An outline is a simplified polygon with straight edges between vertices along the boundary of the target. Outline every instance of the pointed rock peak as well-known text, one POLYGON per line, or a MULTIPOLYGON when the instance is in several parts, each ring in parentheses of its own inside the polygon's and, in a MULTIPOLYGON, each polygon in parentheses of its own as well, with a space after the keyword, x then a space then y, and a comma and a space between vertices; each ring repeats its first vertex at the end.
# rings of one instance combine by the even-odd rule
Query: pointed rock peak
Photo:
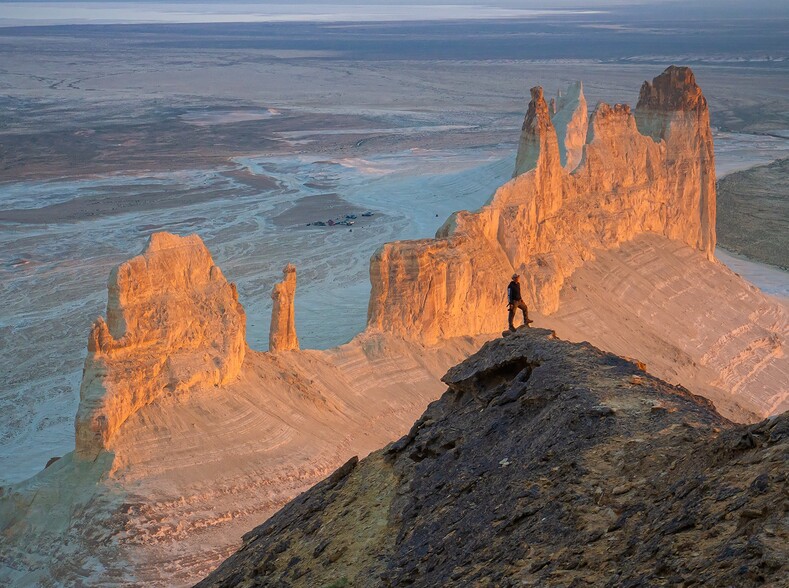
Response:
POLYGON ((283 269, 283 281, 275 284, 271 295, 273 302, 269 341, 269 350, 273 352, 300 349, 295 326, 295 293, 297 281, 296 268, 293 264, 287 264, 283 269))
POLYGON ((575 105, 580 102, 586 102, 583 91, 583 85, 581 81, 574 81, 569 84, 566 90, 562 91, 561 89, 557 92, 556 105, 556 111, 557 113, 562 110, 575 105))
POLYGON ((541 86, 536 86, 530 89, 531 98, 522 130, 526 130, 527 126, 534 128, 539 125, 541 121, 550 122, 548 105, 545 101, 543 89, 541 86))
POLYGON ((588 126, 588 108, 583 92, 583 87, 581 81, 571 82, 566 91, 559 90, 556 99, 551 101, 555 108, 552 118, 558 140, 562 166, 568 171, 574 170, 581 160, 586 139, 588 126))
POLYGON ((706 109, 706 101, 692 71, 689 67, 670 66, 661 74, 653 79, 651 84, 645 81, 641 88, 637 109, 642 110, 669 111, 689 111, 701 109, 706 109))
POLYGON ((517 176, 543 165, 552 168, 555 161, 559 162, 557 141, 551 118, 551 113, 548 105, 545 100, 542 87, 536 86, 530 89, 531 98, 523 125, 516 162, 516 167, 513 177, 517 176))

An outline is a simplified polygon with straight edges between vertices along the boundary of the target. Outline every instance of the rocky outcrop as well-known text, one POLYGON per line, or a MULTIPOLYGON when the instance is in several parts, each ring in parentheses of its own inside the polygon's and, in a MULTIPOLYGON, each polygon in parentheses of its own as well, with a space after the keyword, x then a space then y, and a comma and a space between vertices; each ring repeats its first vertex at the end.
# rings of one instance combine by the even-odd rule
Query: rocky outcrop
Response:
POLYGON ((245 535, 242 548, 197 586, 366 586, 532 586, 787 585, 789 577, 785 499, 789 453, 789 413, 749 426, 735 426, 716 413, 708 401, 650 376, 631 363, 586 344, 571 344, 554 338, 548 330, 526 329, 489 344, 443 377, 450 389, 430 406, 405 437, 361 461, 353 459, 260 526, 245 535))
POLYGON ((295 325, 295 309, 296 269, 293 264, 287 264, 283 270, 283 281, 275 284, 271 294, 273 302, 269 339, 269 351, 275 352, 279 351, 298 350, 299 346, 295 325))
POLYGON ((715 245, 715 198, 713 149, 707 104, 689 68, 672 67, 643 87, 635 115, 628 106, 599 104, 591 115, 580 162, 570 174, 567 169, 578 151, 574 141, 583 124, 580 120, 582 95, 581 86, 557 102, 555 120, 562 113, 563 150, 541 88, 535 88, 523 126, 516 166, 517 176, 497 190, 487 205, 475 212, 456 212, 431 240, 389 243, 378 250, 370 262, 372 290, 368 314, 368 327, 430 344, 448 337, 500 331, 505 309, 504 289, 512 271, 521 273, 526 303, 544 313, 556 312, 563 281, 598 251, 614 248, 642 233, 655 233, 690 245, 712 259, 715 245))
POLYGON ((552 121, 556 130, 563 167, 566 171, 571 172, 577 167, 581 160, 588 129, 588 115, 587 104, 583 92, 582 82, 573 82, 565 92, 559 92, 556 101, 556 110, 552 117, 552 121))
POLYGON ((227 281, 198 235, 182 237, 167 233, 155 233, 141 254, 117 267, 110 275, 108 286, 107 320, 98 317, 90 332, 76 423, 76 456, 92 460, 101 449, 107 448, 121 424, 143 406, 165 395, 178 395, 197 385, 221 385, 233 379, 239 372, 245 353, 245 314, 239 302, 235 286, 227 281))
POLYGON ((716 242, 716 184, 713 143, 707 102, 690 68, 672 66, 651 82, 643 82, 635 114, 639 131, 659 141, 663 140, 666 146, 665 165, 667 169, 665 191, 671 196, 666 204, 665 236, 681 241, 707 253, 712 260, 716 242))

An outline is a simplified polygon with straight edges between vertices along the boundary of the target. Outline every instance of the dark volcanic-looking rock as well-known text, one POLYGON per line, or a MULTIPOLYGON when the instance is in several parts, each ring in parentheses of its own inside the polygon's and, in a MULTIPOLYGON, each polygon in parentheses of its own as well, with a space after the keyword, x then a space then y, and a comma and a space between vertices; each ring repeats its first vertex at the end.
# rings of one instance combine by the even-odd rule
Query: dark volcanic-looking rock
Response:
POLYGON ((540 329, 520 329, 516 334, 491 342, 444 377, 450 389, 423 414, 407 436, 357 463, 354 459, 244 537, 244 546, 198 586, 691 586, 789 586, 789 544, 787 468, 789 460, 789 413, 752 426, 736 426, 718 415, 708 401, 656 379, 629 362, 585 344, 570 344, 540 329))

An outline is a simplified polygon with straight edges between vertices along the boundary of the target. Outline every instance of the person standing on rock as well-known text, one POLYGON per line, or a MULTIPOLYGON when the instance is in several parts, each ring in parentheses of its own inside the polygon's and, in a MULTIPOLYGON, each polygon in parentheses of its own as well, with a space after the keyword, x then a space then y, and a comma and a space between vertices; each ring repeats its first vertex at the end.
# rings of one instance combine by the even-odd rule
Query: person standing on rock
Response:
POLYGON ((508 321, 510 331, 515 331, 513 320, 517 309, 520 308, 522 310, 525 327, 534 322, 528 318, 528 308, 522 298, 520 289, 519 274, 516 273, 512 275, 512 280, 509 284, 507 289, 508 303, 508 321))

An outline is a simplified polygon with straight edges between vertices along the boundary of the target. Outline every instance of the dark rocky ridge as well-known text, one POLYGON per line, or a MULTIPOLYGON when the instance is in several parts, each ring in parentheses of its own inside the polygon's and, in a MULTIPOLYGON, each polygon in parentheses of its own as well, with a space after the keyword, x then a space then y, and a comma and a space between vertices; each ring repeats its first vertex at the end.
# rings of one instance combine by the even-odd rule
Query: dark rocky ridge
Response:
POLYGON ((423 414, 407 436, 359 462, 355 458, 244 537, 243 547, 197 586, 725 586, 789 586, 789 485, 789 412, 751 426, 734 425, 716 413, 709 401, 647 375, 635 364, 585 344, 570 344, 541 329, 521 329, 516 334, 491 342, 444 377, 450 389, 423 414))

